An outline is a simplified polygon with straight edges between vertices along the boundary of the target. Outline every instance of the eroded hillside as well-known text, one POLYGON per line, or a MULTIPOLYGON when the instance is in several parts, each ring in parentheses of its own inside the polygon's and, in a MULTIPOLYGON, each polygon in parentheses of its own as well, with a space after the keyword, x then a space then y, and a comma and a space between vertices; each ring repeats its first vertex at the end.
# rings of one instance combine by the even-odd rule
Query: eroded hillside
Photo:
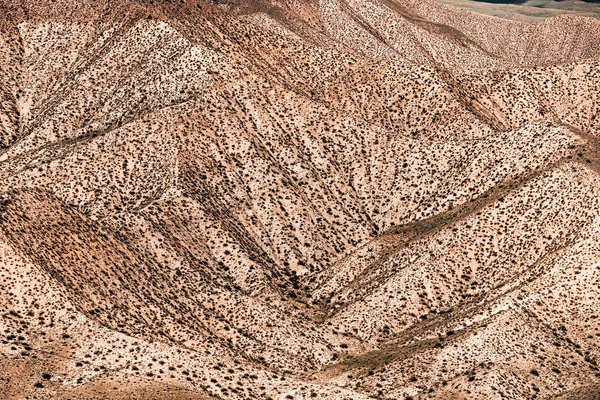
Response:
POLYGON ((167 399, 256 398, 400 399, 405 398, 594 398, 599 379, 598 228, 600 204, 599 102, 600 22, 591 18, 560 16, 532 24, 497 19, 426 1, 132 1, 4 1, 0 3, 0 306, 0 398, 163 398, 167 399))

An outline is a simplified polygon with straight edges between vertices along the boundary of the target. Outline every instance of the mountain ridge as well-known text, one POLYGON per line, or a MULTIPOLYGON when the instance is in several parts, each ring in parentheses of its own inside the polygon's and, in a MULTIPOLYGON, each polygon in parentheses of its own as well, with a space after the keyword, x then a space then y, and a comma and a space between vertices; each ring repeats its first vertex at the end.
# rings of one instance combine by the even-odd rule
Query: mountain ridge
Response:
POLYGON ((563 15, 533 25, 484 16, 429 1, 258 1, 254 2, 156 1, 3 1, 0 28, 0 247, 0 307, 0 398, 143 398, 320 398, 343 399, 408 398, 548 398, 595 391, 598 373, 597 200, 600 194, 598 141, 600 20, 563 15))

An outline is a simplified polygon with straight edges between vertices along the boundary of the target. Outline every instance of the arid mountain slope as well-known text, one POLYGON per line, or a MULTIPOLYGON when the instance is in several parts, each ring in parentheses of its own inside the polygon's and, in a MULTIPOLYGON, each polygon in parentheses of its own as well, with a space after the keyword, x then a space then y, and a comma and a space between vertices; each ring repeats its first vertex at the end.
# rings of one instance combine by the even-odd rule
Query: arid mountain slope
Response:
POLYGON ((259 1, 251 2, 147 1, 5 1, 0 2, 0 308, 0 398, 337 398, 550 398, 594 391, 598 381, 598 216, 600 193, 598 133, 600 21, 568 15, 529 25, 470 13, 428 1, 259 1))

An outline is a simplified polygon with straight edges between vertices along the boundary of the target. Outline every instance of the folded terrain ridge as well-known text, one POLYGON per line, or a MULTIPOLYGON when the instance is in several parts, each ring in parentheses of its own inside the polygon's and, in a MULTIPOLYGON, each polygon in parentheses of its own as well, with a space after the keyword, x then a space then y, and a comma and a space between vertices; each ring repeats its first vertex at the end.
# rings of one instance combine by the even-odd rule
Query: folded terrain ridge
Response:
POLYGON ((595 399, 600 397, 600 53, 600 20, 564 14, 533 23, 504 20, 425 0, 171 0, 0 0, 0 399, 595 399))

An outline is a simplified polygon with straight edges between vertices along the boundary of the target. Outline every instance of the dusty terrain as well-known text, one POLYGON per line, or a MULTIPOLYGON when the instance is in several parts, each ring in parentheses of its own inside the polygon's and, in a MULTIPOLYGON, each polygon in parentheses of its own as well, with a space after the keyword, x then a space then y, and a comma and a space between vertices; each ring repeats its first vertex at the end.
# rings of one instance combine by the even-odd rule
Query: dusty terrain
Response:
POLYGON ((0 0, 0 399, 14 399, 597 399, 600 388, 600 67, 600 20, 564 14, 532 23, 493 18, 427 0, 134 1, 0 0))
POLYGON ((539 21, 546 18, 562 14, 570 14, 600 18, 600 7, 598 0, 435 0, 444 4, 448 4, 461 7, 471 11, 518 21, 533 22, 539 21))

